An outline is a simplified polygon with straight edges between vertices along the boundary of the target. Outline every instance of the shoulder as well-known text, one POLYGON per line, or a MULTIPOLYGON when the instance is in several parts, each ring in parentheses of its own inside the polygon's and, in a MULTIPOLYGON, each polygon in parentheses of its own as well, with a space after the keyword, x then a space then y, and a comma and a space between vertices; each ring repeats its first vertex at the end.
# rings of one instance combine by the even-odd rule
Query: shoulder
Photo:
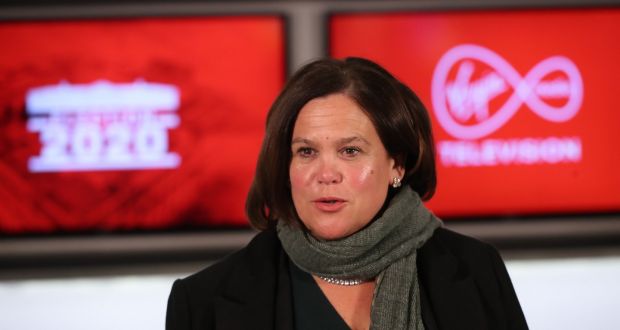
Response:
POLYGON ((258 234, 249 242, 247 246, 206 268, 185 278, 176 280, 173 285, 168 300, 166 323, 166 329, 187 329, 210 328, 215 320, 215 311, 228 301, 246 301, 253 291, 252 283, 257 278, 267 279, 263 283, 272 278, 271 274, 277 271, 278 256, 281 252, 281 247, 275 231, 268 230, 258 234))
POLYGON ((484 329, 527 329, 526 322, 508 273, 501 257, 497 250, 491 245, 471 237, 466 236, 444 228, 438 228, 431 237, 419 251, 418 256, 419 273, 422 282, 430 297, 432 307, 438 315, 442 315, 458 320, 463 324, 473 323, 481 325, 475 328, 484 329))
POLYGON ((444 228, 438 228, 433 235, 420 250, 418 255, 419 259, 418 263, 421 274, 426 282, 432 286, 439 287, 449 283, 465 282, 476 283, 476 287, 483 295, 494 296, 494 299, 499 299, 497 295, 500 286, 511 283, 503 261, 497 250, 491 245, 471 237, 466 236, 444 228))
POLYGON ((447 246, 454 248, 481 249, 485 249, 489 247, 489 244, 481 241, 472 237, 464 235, 446 228, 444 227, 438 227, 435 231, 431 239, 436 240, 447 246))
POLYGON ((221 283, 235 279, 232 275, 240 272, 245 274, 253 273, 255 267, 259 267, 266 266, 277 257, 280 247, 280 243, 274 230, 267 230, 257 234, 245 247, 237 251, 200 271, 181 280, 186 286, 206 292, 211 291, 217 291, 218 288, 222 288, 221 283))
POLYGON ((433 253, 449 254, 460 260, 464 261, 479 262, 490 257, 495 258, 500 258, 497 249, 492 245, 469 236, 464 235, 442 227, 436 229, 433 235, 420 250, 422 254, 426 253, 435 254, 433 253), (479 258, 484 257, 483 260, 479 258))
POLYGON ((421 267, 431 273, 444 273, 469 274, 476 278, 485 278, 486 280, 499 277, 501 280, 505 280, 507 276, 504 263, 497 249, 492 245, 472 237, 467 236, 442 227, 436 230, 432 236, 419 251, 419 255, 421 267))

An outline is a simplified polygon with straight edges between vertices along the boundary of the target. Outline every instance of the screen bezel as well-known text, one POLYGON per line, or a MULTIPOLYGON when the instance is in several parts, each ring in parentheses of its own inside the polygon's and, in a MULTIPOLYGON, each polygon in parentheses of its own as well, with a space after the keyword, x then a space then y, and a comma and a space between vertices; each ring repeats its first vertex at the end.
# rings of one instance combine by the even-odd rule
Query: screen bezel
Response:
MULTIPOLYGON (((389 7, 375 8, 377 7, 335 8, 329 10, 325 17, 324 28, 324 42, 323 47, 328 56, 333 56, 331 31, 334 19, 340 16, 371 15, 401 15, 427 13, 452 13, 504 11, 547 11, 564 10, 611 9, 616 10, 620 9, 620 1, 602 1, 591 3, 583 1, 576 1, 569 3, 538 2, 534 3, 505 1, 489 3, 484 2, 459 3, 444 1, 432 5, 424 4, 400 4, 389 7)), ((502 214, 460 215, 449 215, 441 217, 456 226, 467 226, 473 223, 475 228, 480 224, 508 223, 515 224, 521 222, 558 222, 571 221, 578 218, 607 219, 620 219, 620 206, 618 211, 596 210, 577 212, 537 212, 502 214)), ((504 236, 500 229, 499 236, 504 236)))
MULTIPOLYGON (((152 7, 145 5, 140 5, 127 7, 110 5, 71 5, 62 6, 39 6, 18 8, 15 12, 10 10, 0 14, 0 23, 79 22, 98 21, 96 22, 148 19, 181 19, 257 18, 265 17, 277 19, 281 25, 282 47, 282 74, 279 78, 283 86, 291 71, 290 64, 290 29, 289 16, 283 11, 274 9, 262 10, 255 8, 242 9, 236 8, 226 8, 215 10, 211 8, 180 8, 183 10, 171 10, 167 6, 159 7, 152 7)), ((15 240, 26 241, 33 239, 38 240, 68 240, 101 237, 132 237, 138 235, 176 235, 186 233, 206 233, 247 232, 252 230, 249 225, 242 225, 234 224, 230 225, 207 226, 185 225, 172 228, 154 229, 122 229, 106 231, 102 231, 95 228, 83 231, 26 232, 16 234, 12 233, 0 232, 0 241, 11 241, 15 240)))

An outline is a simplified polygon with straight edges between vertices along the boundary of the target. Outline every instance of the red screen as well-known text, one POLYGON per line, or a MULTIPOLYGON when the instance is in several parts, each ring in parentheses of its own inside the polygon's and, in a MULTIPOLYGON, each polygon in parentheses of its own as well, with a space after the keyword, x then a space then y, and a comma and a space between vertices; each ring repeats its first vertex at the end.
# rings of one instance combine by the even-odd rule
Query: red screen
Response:
POLYGON ((381 64, 412 88, 420 97, 431 114, 437 151, 438 183, 436 196, 427 204, 439 215, 460 217, 609 212, 620 212, 620 146, 620 114, 615 103, 619 91, 616 80, 620 75, 620 43, 620 9, 586 9, 434 11, 429 12, 340 14, 332 16, 330 22, 330 52, 334 57, 357 56, 369 58, 381 64))
POLYGON ((284 26, 281 16, 262 16, 126 19, 7 22, 0 23, 0 86, 0 233, 23 233, 113 231, 174 228, 189 226, 216 226, 245 225, 244 202, 252 178, 263 133, 266 113, 283 84, 285 75, 284 26))

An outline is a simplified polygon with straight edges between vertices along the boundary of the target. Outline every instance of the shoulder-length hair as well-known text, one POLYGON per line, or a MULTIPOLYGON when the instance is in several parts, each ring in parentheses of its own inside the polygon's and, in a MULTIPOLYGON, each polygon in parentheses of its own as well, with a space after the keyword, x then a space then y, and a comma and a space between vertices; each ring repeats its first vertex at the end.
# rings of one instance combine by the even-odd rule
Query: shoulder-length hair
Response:
POLYGON ((299 220, 292 200, 289 176, 289 168, 292 156, 291 143, 293 128, 301 108, 312 99, 338 93, 342 93, 353 99, 370 118, 387 152, 406 171, 401 183, 411 186, 424 200, 430 199, 435 192, 436 178, 434 146, 429 115, 423 104, 413 91, 394 77, 379 65, 366 59, 350 57, 342 60, 327 58, 314 61, 299 69, 286 84, 272 106, 267 117, 265 134, 258 160, 255 176, 246 200, 246 213, 251 223, 255 228, 263 230, 274 225, 279 221, 294 222, 299 220))

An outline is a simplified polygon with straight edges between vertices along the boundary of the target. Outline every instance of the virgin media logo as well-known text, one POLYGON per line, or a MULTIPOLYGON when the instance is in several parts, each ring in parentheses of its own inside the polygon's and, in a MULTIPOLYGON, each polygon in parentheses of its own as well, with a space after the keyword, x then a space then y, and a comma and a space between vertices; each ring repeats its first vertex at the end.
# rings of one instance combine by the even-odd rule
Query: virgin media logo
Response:
POLYGON ((461 141, 439 141, 440 157, 445 161, 444 165, 469 166, 507 164, 533 164, 543 162, 551 163, 581 160, 581 140, 577 137, 547 137, 543 138, 529 137, 523 139, 471 141, 485 137, 498 130, 511 120, 520 109, 528 109, 544 120, 555 123, 565 122, 573 118, 580 109, 583 98, 583 80, 577 67, 569 58, 562 56, 553 56, 542 60, 523 76, 509 63, 499 55, 491 50, 477 45, 466 44, 453 47, 441 57, 435 69, 431 86, 432 102, 436 117, 440 125, 451 135, 461 141), (483 70, 476 70, 482 66, 483 70))
POLYGON ((505 60, 494 52, 484 47, 473 45, 460 45, 449 50, 439 61, 434 72, 432 84, 432 101, 438 121, 447 132, 457 138, 466 139, 476 139, 493 133, 509 121, 524 103, 540 117, 552 122, 562 122, 573 118, 580 108, 583 97, 583 82, 578 69, 571 60, 563 56, 554 56, 543 60, 536 65, 523 77, 505 60), (512 88, 512 94, 504 104, 491 115, 489 104, 496 96, 512 88), (475 60, 490 67, 491 71, 485 73, 477 79, 472 79, 475 66, 475 60), (554 106, 547 103, 546 99, 567 99, 563 106, 554 106), (562 73, 565 77, 559 77, 552 80, 543 79, 554 72, 562 73), (449 74, 456 65, 456 78, 449 80, 449 74), (473 117, 475 123, 470 123, 473 117))

